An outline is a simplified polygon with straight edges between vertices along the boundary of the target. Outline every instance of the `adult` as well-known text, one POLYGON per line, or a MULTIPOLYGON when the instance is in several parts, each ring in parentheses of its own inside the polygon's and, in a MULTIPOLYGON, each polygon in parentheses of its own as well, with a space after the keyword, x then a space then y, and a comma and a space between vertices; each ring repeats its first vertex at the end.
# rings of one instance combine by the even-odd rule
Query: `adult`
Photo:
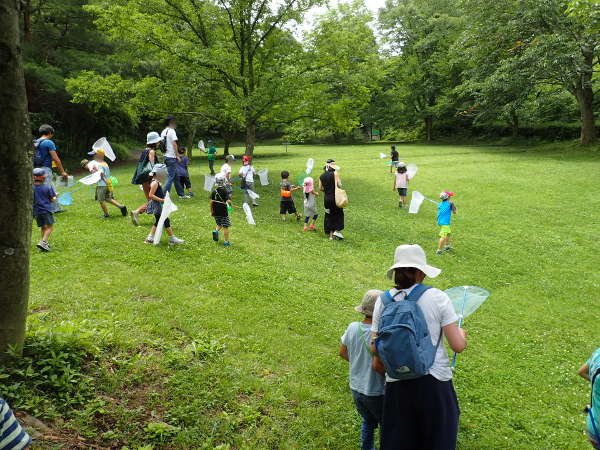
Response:
MULTIPOLYGON (((53 162, 58 169, 60 174, 64 179, 68 176, 57 153, 56 145, 53 140, 55 133, 55 129, 50 125, 44 124, 40 126, 39 131, 40 137, 33 142, 35 147, 34 164, 35 167, 43 168, 45 172, 45 183, 54 189, 52 168, 53 162)), ((63 211, 58 202, 52 203, 53 213, 61 212, 63 211)))
POLYGON ((185 195, 178 176, 177 173, 177 163, 180 159, 178 151, 178 138, 176 132, 176 119, 172 116, 170 116, 165 119, 164 123, 165 129, 160 133, 164 141, 164 162, 167 168, 168 176, 165 186, 165 192, 169 192, 174 183, 176 191, 179 198, 186 199, 191 197, 185 195))
POLYGON ((141 184, 146 200, 146 202, 131 212, 131 216, 132 222, 135 226, 139 226, 139 214, 144 213, 150 200, 149 194, 150 190, 150 184, 151 180, 149 172, 144 171, 144 167, 149 163, 150 169, 159 162, 158 156, 156 152, 163 139, 157 132, 149 132, 147 136, 145 149, 141 152, 136 171, 132 184, 141 184), (140 168, 143 172, 139 173, 140 168))
MULTIPOLYGON (((450 299, 444 292, 438 289, 430 288, 422 293, 415 303, 422 313, 431 339, 432 345, 436 347, 434 361, 427 375, 416 378, 397 380, 386 374, 386 381, 383 418, 381 434, 381 450, 401 449, 412 450, 425 449, 432 450, 455 450, 458 430, 459 412, 458 402, 452 382, 452 373, 445 345, 441 336, 445 336, 453 351, 462 352, 466 347, 466 332, 457 325, 458 319, 450 299)), ((442 270, 428 265, 424 250, 418 245, 400 245, 395 252, 394 263, 387 272, 388 278, 394 281, 394 287, 388 292, 393 302, 414 300, 404 300, 427 277, 437 277, 442 270)), ((377 339, 383 314, 386 308, 381 297, 376 302, 371 326, 373 343, 371 349, 377 355, 374 359, 374 368, 380 372, 385 373, 374 343, 377 339)))
POLYGON ((225 180, 225 186, 229 193, 231 193, 233 189, 232 188, 231 177, 232 171, 232 167, 231 165, 236 158, 232 155, 227 155, 225 158, 225 163, 221 166, 220 170, 220 174, 224 176, 225 180))
POLYGON ((257 173, 251 163, 251 157, 244 155, 242 161, 242 167, 240 168, 239 175, 241 184, 241 188, 244 193, 244 202, 250 205, 254 206, 258 206, 256 199, 251 197, 248 193, 248 191, 254 191, 254 177, 257 173))
POLYGON ((338 207, 335 200, 335 190, 336 186, 341 188, 341 181, 338 169, 333 159, 328 159, 324 168, 324 172, 319 179, 319 186, 321 191, 324 192, 324 208, 325 212, 324 225, 324 232, 329 235, 329 240, 337 239, 342 240, 344 238, 341 232, 344 228, 344 213, 343 209, 338 207))
POLYGON ((399 159, 399 154, 397 150, 397 148, 395 144, 394 143, 391 147, 391 153, 390 172, 393 173, 394 169, 398 167, 399 159))

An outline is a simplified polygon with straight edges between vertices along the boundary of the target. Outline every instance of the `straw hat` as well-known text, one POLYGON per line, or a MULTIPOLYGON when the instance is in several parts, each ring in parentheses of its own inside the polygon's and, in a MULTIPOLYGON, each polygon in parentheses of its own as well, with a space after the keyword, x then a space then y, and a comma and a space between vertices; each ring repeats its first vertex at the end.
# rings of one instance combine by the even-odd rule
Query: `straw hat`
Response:
POLYGON ((368 316, 372 316, 375 304, 380 295, 384 292, 380 290, 368 290, 365 294, 360 305, 356 306, 354 309, 358 312, 364 314, 368 316))

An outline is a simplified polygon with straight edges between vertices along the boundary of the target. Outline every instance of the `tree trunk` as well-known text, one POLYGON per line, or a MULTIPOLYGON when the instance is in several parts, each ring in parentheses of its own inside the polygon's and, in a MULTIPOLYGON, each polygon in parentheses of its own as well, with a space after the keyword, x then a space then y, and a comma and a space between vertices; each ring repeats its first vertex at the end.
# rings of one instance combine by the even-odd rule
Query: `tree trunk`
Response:
POLYGON ((256 134, 256 123, 253 121, 248 121, 246 125, 246 146, 245 155, 252 157, 253 153, 255 144, 256 134))
POLYGON ((2 275, 0 279, 0 360, 4 357, 8 346, 15 346, 18 350, 22 349, 25 334, 28 300, 29 278, 29 259, 32 213, 31 208, 32 198, 31 175, 32 166, 30 154, 31 142, 27 112, 27 104, 21 55, 19 20, 19 0, 8 0, 0 2, 0 66, 0 103, 3 107, 2 119, 0 123, 0 183, 0 242, 0 261, 2 268, 2 275))
POLYGON ((197 127, 198 128, 196 123, 191 123, 187 128, 188 133, 187 140, 187 145, 186 149, 187 155, 191 162, 192 159, 193 149, 195 147, 194 143, 197 131, 197 127))
POLYGON ((581 71, 578 81, 576 85, 575 94, 580 108, 581 124, 581 145, 588 145, 596 141, 597 135, 593 106, 594 97, 592 81, 594 52, 591 48, 585 47, 582 52, 584 59, 584 66, 581 71))
POLYGON ((429 116, 428 116, 424 118, 425 128, 426 142, 431 142, 433 138, 432 133, 433 121, 433 117, 429 116))
POLYGON ((224 156, 225 156, 229 155, 229 151, 230 145, 233 139, 233 133, 229 131, 221 131, 221 136, 223 140, 224 144, 224 156))
POLYGON ((519 118, 515 111, 511 111, 510 115, 511 121, 510 121, 512 137, 517 139, 519 132, 519 118))

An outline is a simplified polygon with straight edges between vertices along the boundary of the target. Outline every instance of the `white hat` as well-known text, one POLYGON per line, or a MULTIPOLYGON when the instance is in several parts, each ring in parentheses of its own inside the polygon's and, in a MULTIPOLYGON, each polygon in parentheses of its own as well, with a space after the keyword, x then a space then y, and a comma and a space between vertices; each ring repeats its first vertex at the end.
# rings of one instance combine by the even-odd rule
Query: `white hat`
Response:
POLYGON ((394 258, 394 263, 387 272, 387 277, 393 280, 394 270, 398 268, 415 268, 421 270, 427 276, 431 278, 435 278, 441 273, 441 269, 431 266, 427 264, 426 256, 424 250, 418 245, 415 244, 411 245, 401 245, 396 248, 394 258))
POLYGON ((156 132, 152 131, 147 134, 147 138, 146 143, 148 145, 155 144, 162 141, 164 139, 156 132))
POLYGON ((158 174, 166 174, 167 172, 167 166, 164 164, 158 164, 154 165, 150 173, 148 174, 152 176, 158 174))

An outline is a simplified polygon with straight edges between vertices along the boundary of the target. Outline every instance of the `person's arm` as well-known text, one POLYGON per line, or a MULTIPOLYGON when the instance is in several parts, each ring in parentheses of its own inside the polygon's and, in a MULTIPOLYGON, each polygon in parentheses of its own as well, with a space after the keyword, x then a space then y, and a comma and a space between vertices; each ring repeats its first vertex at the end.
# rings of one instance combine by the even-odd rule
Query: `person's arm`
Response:
POLYGON ((452 213, 456 215, 457 213, 457 209, 454 203, 452 203, 452 213))
POLYGON ((335 181, 338 188, 341 188, 342 186, 341 179, 340 175, 336 172, 334 176, 335 176, 335 181))
POLYGON ((372 361, 372 369, 381 375, 385 375, 385 368, 379 357, 379 356, 374 355, 372 361))
POLYGON ((396 180, 394 176, 393 185, 393 189, 391 190, 395 191, 396 189, 396 180))
POLYGON ((164 199, 162 199, 156 196, 155 194, 157 190, 158 186, 158 183, 154 181, 151 184, 150 188, 149 195, 148 197, 153 200, 155 200, 162 203, 164 202, 164 199))
POLYGON ((57 167, 60 171, 62 177, 64 178, 68 176, 68 175, 64 169, 61 161, 56 151, 57 150, 51 150, 48 152, 52 159, 56 164, 57 167))
POLYGON ((148 154, 149 161, 150 161, 152 165, 154 165, 156 160, 156 154, 155 150, 150 150, 148 154))
POLYGON ((319 180, 319 190, 324 192, 324 188, 320 179, 319 180))
POLYGON ((587 380, 590 381, 589 374, 589 365, 587 362, 580 367, 578 371, 578 375, 587 380))
POLYGON ((339 356, 347 361, 349 361, 348 352, 347 346, 343 344, 340 344, 339 355, 339 356))
MULTIPOLYGON (((177 161, 181 161, 181 158, 178 151, 178 143, 176 133, 175 136, 172 141, 172 145, 177 161)), ((174 130, 173 133, 175 133, 174 130)), ((168 133, 167 134, 168 136, 168 133)))
POLYGON ((463 328, 459 328, 457 323, 455 322, 443 327, 442 329, 451 348, 454 352, 459 353, 463 352, 467 346, 467 342, 466 337, 467 333, 463 328))

